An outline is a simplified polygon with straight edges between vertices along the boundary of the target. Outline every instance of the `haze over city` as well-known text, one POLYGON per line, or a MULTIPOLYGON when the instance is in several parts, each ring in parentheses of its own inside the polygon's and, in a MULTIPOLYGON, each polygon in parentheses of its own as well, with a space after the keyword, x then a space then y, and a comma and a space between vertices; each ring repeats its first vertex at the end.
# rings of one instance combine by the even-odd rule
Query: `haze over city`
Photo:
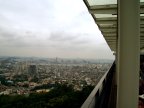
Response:
POLYGON ((98 28, 93 19, 87 10, 87 9, 82 0, 4 0, 0 0, 0 56, 26 56, 47 57, 51 57, 74 58, 84 58, 107 59, 113 59, 114 57, 110 49, 106 43, 101 33, 98 28))

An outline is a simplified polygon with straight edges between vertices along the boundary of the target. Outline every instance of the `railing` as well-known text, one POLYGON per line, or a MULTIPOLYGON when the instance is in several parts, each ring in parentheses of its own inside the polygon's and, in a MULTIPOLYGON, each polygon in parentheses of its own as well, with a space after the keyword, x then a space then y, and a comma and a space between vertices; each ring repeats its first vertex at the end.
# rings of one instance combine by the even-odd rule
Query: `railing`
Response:
POLYGON ((100 80, 99 82, 91 93, 81 107, 82 108, 108 108, 109 104, 108 106, 109 102, 109 98, 111 93, 112 88, 111 90, 112 86, 113 76, 115 69, 115 63, 113 63, 113 65, 111 67, 104 75, 100 80))

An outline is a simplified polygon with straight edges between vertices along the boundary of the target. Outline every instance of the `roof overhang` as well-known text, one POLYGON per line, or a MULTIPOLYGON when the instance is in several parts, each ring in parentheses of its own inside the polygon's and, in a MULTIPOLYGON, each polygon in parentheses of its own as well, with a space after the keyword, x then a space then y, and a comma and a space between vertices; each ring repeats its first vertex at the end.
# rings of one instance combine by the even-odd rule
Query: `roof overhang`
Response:
MULTIPOLYGON (((118 23, 117 18, 118 20, 117 15, 117 4, 112 4, 100 5, 96 5, 96 3, 92 5, 91 3, 90 5, 90 0, 83 0, 88 9, 89 12, 92 16, 95 22, 98 26, 103 35, 103 36, 105 39, 107 43, 112 51, 116 52, 116 47, 118 35, 118 26, 117 28, 118 23)), ((144 2, 141 2, 140 5, 140 48, 143 49, 144 49, 144 2)))

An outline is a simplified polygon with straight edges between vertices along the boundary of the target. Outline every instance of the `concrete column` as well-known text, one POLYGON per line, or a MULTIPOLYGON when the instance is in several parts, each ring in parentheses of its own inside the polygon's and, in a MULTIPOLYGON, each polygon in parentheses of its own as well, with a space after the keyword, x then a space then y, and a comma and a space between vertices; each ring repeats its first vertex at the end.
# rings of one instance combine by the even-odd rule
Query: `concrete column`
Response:
POLYGON ((138 100, 139 82, 139 66, 140 42, 140 36, 139 19, 140 21, 139 14, 139 0, 118 0, 118 54, 119 52, 118 57, 118 81, 117 104, 117 108, 138 108, 138 100))

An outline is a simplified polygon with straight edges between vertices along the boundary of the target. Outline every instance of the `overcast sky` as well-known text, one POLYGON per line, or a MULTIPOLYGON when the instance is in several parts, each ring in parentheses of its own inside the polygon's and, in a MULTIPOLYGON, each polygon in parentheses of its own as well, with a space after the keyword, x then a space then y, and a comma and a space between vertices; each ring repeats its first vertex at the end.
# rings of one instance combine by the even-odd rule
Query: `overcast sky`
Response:
POLYGON ((50 57, 62 57, 67 58, 71 57, 74 58, 93 58, 95 59, 100 58, 107 58, 109 59, 114 58, 110 49, 107 45, 97 26, 93 20, 82 0, 0 0, 0 56, 27 56, 50 57))

